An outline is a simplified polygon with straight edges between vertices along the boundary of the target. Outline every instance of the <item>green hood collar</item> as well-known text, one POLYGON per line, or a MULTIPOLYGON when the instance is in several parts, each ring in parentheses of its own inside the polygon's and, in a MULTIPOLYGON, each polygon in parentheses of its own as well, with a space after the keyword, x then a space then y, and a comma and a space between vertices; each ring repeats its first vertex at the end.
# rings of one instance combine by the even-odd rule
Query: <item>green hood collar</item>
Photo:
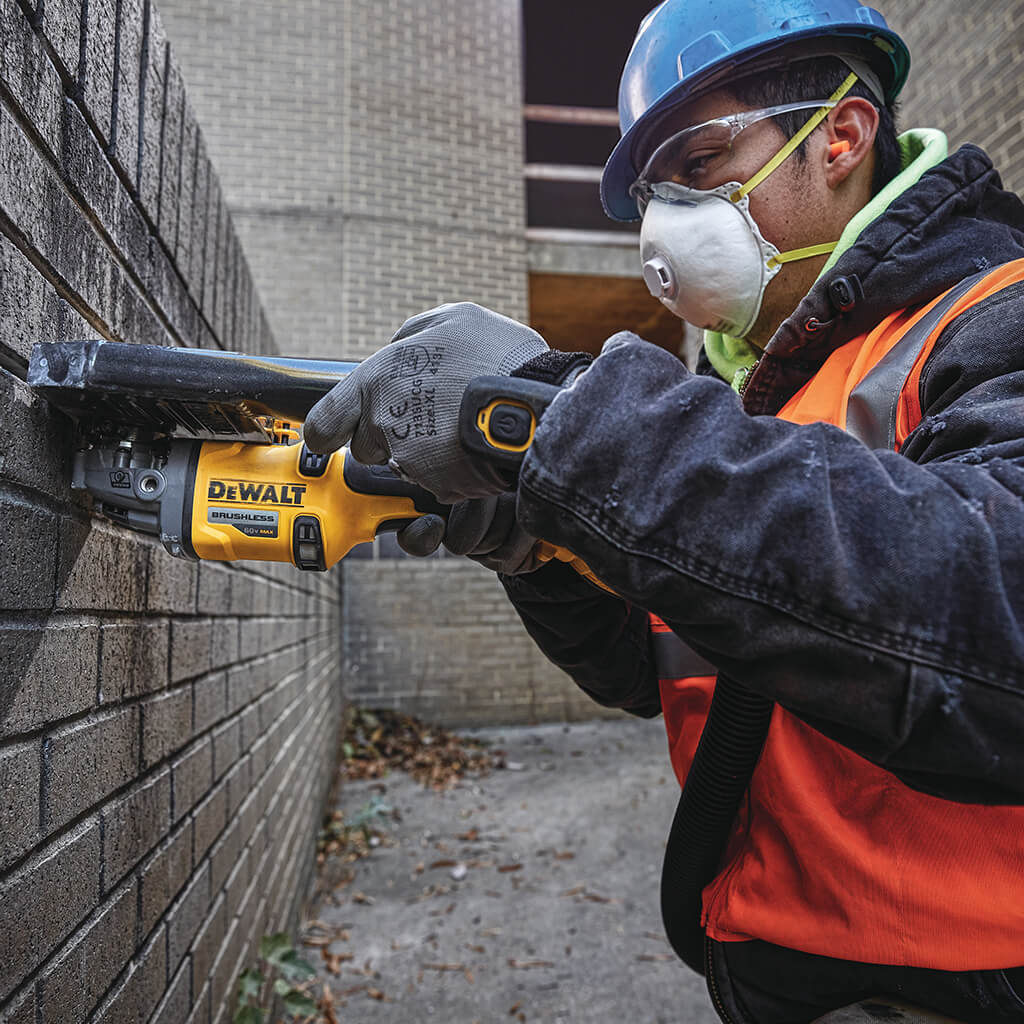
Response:
MULTIPOLYGON (((940 163, 948 154, 948 142, 946 134, 934 129, 913 129, 899 136, 903 170, 861 209, 848 222, 834 250, 823 267, 821 275, 831 269, 844 252, 850 248, 867 225, 881 214, 893 200, 918 181, 924 172, 940 163)), ((746 340, 710 331, 704 331, 704 349, 715 371, 738 390, 758 355, 757 349, 746 340)))

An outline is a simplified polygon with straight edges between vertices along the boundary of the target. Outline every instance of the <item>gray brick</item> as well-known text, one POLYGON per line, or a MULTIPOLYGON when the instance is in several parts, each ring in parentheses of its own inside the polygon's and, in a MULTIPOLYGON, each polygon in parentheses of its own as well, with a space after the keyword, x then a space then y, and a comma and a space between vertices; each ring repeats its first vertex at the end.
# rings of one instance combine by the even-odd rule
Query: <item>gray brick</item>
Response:
POLYGON ((219 784, 214 787, 206 798, 196 807, 194 817, 194 860, 197 864, 205 856, 211 845, 223 830, 227 820, 227 785, 219 784))
POLYGON ((139 92, 143 37, 143 14, 144 0, 120 0, 120 17, 118 23, 119 60, 115 72, 115 99, 113 108, 112 143, 112 155, 132 182, 136 181, 138 165, 139 92))
MULTIPOLYGON (((51 410, 47 403, 34 395, 21 380, 4 371, 0 371, 0 405, 6 410, 0 430, 0 479, 40 491, 63 502, 70 499, 70 474, 72 453, 76 444, 69 420, 51 410)), ((34 334, 23 338, 28 343, 39 339, 42 326, 32 314, 23 322, 18 292, 20 278, 16 271, 9 295, 7 289, 9 280, 4 273, 7 254, 15 254, 24 269, 34 277, 39 276, 16 250, 4 247, 4 240, 0 237, 0 277, 4 282, 3 293, 0 297, 0 332, 8 321, 22 323, 34 334)), ((46 301, 43 306, 51 311, 46 316, 57 316, 56 306, 46 301)), ((10 337, 16 347, 22 344, 15 330, 10 337)))
POLYGON ((171 556, 160 547, 153 547, 150 552, 150 560, 148 580, 147 608, 151 611, 184 614, 194 612, 196 588, 199 566, 195 563, 171 556))
POLYGON ((196 998, 191 1012, 185 1024, 208 1024, 210 1017, 210 989, 208 985, 202 989, 196 998))
POLYGON ((137 620, 104 623, 100 631, 102 656, 100 675, 101 696, 104 702, 117 702, 127 698, 147 694, 164 688, 168 681, 169 636, 170 630, 168 623, 161 621, 137 620))
POLYGON ((64 70, 65 75, 72 81, 77 81, 78 76, 82 10, 82 0, 47 0, 43 7, 43 30, 64 70))
POLYGON ((180 71, 171 51, 168 70, 167 89, 161 156, 161 187, 159 209, 159 234, 173 257, 176 251, 182 170, 182 128, 185 93, 180 71))
MULTIPOLYGON (((237 819, 232 820, 229 815, 229 824, 222 837, 210 849, 210 874, 212 891, 216 893, 224 887, 228 877, 237 864, 241 855, 247 838, 242 832, 241 821, 237 819)), ((237 904, 229 904, 229 911, 232 916, 237 909, 237 904)))
POLYGON ((98 823, 91 820, 37 855, 13 875, 0 882, 0 934, 5 935, 4 970, 0 974, 0 1003, 8 997, 35 966, 51 954, 54 949, 96 905, 99 893, 100 840, 98 823), (33 922, 34 927, 24 927, 27 921, 33 922))
POLYGON ((145 605, 146 549, 137 540, 106 524, 80 522, 76 520, 65 520, 60 529, 57 607, 92 608, 132 611, 141 610, 145 605))
POLYGON ((176 971, 179 963, 187 951, 210 906, 209 867, 204 864, 196 873, 179 899, 170 910, 167 919, 167 931, 168 965, 171 972, 176 971))
POLYGON ((213 743, 213 768, 215 780, 219 780, 238 760, 241 754, 240 739, 240 722, 236 719, 214 730, 212 737, 213 743))
POLYGON ((195 170, 191 195, 192 203, 192 212, 188 251, 189 259, 187 278, 190 293, 198 305, 202 306, 203 289, 205 281, 205 264, 206 238, 209 225, 209 184, 212 171, 207 155, 205 141, 201 131, 197 126, 195 140, 195 170))
POLYGON ((26 117, 30 119, 51 151, 59 153, 60 119, 62 91, 58 74, 46 55, 41 44, 16 0, 0 0, 0 79, 4 82, 26 117))
POLYGON ((159 224, 161 153, 164 126, 165 76, 168 54, 168 46, 158 10, 150 3, 148 13, 148 32, 147 49, 143 72, 144 78, 140 85, 144 90, 143 100, 142 154, 138 172, 139 196, 143 208, 154 225, 159 224))
POLYGON ((194 204, 197 170, 197 147, 199 130, 186 92, 184 97, 182 112, 180 172, 181 188, 178 203, 177 230, 175 245, 173 251, 175 264, 181 271, 193 299, 198 298, 193 284, 191 252, 195 211, 194 204))
POLYGON ((237 977, 241 970, 240 958, 244 952, 245 936, 243 936, 236 920, 231 920, 228 924, 228 931, 211 971, 210 990, 212 1019, 216 1021, 216 1015, 222 1010, 227 1010, 237 977))
POLYGON ((228 810, 229 818, 234 817, 242 803, 250 791, 251 786, 250 761, 249 757, 242 757, 239 761, 230 771, 227 776, 228 786, 228 810))
POLYGON ((212 626, 209 620, 176 620, 172 623, 171 640, 171 684, 203 674, 209 670, 211 658, 212 626))
POLYGON ((123 966, 126 947, 131 948, 134 942, 136 906, 136 895, 134 882, 113 896, 80 931, 54 964, 46 969, 39 986, 38 995, 42 1020, 84 1021, 123 966))
POLYGON ((243 751, 248 751, 259 735, 259 715, 257 707, 253 706, 245 710, 240 717, 240 743, 243 751))
POLYGON ((210 976, 213 965, 224 939, 228 921, 230 917, 224 895, 219 894, 214 905, 196 936, 192 950, 192 966, 193 978, 198 986, 204 985, 210 976))
POLYGON ((96 625, 76 619, 51 619, 42 629, 35 623, 16 624, 0 627, 0 664, 18 667, 18 671, 0 673, 0 734, 10 735, 35 729, 44 724, 79 712, 95 704, 99 629, 96 625), (53 686, 56 679, 62 680, 59 687, 53 686))
POLYGON ((37 1024, 35 992, 34 986, 27 990, 21 998, 15 1001, 9 1009, 0 1015, 0 1024, 37 1024))
POLYGON ((149 237, 145 221, 88 124, 76 106, 70 103, 66 105, 63 156, 64 169, 74 187, 81 195, 85 203, 94 213, 113 242, 137 272, 144 273, 148 265, 149 237))
MULTIPOLYGON (((5 283, 0 295, 0 344, 27 362, 33 344, 45 336, 57 315, 56 294, 17 247, 4 236, 0 236, 0 275, 5 283)), ((42 401, 33 402, 29 392, 15 391, 15 380, 5 373, 4 402, 19 401, 24 408, 23 412, 14 406, 21 416, 26 416, 32 404, 42 408, 42 401)), ((29 448, 22 436, 20 444, 14 443, 12 452, 5 455, 4 462, 17 458, 17 450, 29 448)), ((0 0, 1 4, 14 0, 0 0)))
POLYGON ((179 1024, 186 1019, 191 1002, 191 966, 188 960, 182 963, 177 972, 171 980, 166 992, 156 1010, 150 1024, 179 1024))
POLYGON ((114 64, 115 0, 89 0, 87 7, 87 32, 86 60, 83 77, 83 88, 84 102, 92 118, 98 127, 104 144, 110 141, 111 133, 111 119, 114 64))
POLYGON ((44 822, 50 831, 57 829, 129 781, 136 772, 138 763, 139 723, 137 708, 128 708, 115 713, 87 719, 54 733, 44 741, 44 822))
MULTIPOLYGON (((214 619, 211 655, 212 667, 217 668, 233 664, 238 661, 239 653, 239 624, 238 620, 231 618, 214 619)), ((231 690, 229 682, 229 694, 231 690)))
POLYGON ((187 685, 145 701, 141 704, 142 724, 142 767, 148 767, 163 759, 173 752, 185 746, 192 737, 192 687, 187 685))
POLYGON ((194 731, 197 735, 205 732, 226 716, 226 683, 227 673, 218 672, 196 680, 193 685, 194 695, 194 731))
POLYGON ((54 604, 54 589, 55 551, 57 540, 57 518, 47 511, 17 499, 0 496, 0 562, 5 568, 5 607, 13 609, 49 609, 54 604))
POLYGON ((104 830, 103 846, 104 858, 104 885, 108 889, 118 882, 144 855, 154 847, 167 832, 170 824, 170 770, 165 768, 102 810, 104 830))
POLYGON ((210 738, 202 738, 180 757, 172 761, 172 812, 174 823, 193 808, 200 798, 206 794, 212 783, 212 744, 210 738))
MULTIPOLYGON (((199 567, 198 604, 197 607, 199 614, 218 616, 226 615, 231 605, 232 580, 240 574, 213 562, 202 562, 199 567)), ((239 578, 239 584, 244 585, 239 578)))
POLYGON ((139 870, 139 903, 140 931, 143 936, 147 935, 177 895, 189 877, 192 867, 193 826, 191 820, 187 821, 158 848, 139 870))
POLYGON ((164 991, 167 973, 166 962, 166 934, 162 924, 147 945, 129 964, 127 972, 93 1018, 93 1024, 141 1024, 148 1021, 164 991))
POLYGON ((38 740, 0 750, 0 793, 4 794, 0 807, 0 872, 33 847, 40 838, 39 819, 40 747, 38 740))

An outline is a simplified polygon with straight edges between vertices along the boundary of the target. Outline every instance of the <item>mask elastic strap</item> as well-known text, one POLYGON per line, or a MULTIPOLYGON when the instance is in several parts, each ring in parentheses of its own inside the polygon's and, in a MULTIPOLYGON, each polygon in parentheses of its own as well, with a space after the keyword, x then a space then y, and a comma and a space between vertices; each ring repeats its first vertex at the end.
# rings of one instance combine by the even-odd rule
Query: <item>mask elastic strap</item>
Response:
POLYGON ((766 266, 770 268, 793 261, 831 253, 837 247, 838 241, 828 243, 821 243, 788 251, 772 257, 767 261, 766 266))
POLYGON ((788 158, 792 153, 827 116, 833 107, 852 87, 858 79, 856 72, 851 72, 839 87, 826 101, 830 105, 819 108, 803 126, 766 164, 738 189, 729 196, 732 202, 738 202, 764 180, 788 158))

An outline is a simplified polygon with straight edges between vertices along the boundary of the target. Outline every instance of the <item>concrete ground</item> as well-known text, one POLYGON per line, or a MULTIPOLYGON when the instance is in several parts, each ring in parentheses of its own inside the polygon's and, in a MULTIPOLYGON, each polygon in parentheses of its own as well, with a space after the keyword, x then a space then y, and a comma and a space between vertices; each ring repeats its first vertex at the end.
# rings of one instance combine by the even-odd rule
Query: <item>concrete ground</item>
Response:
POLYGON ((352 880, 333 889, 331 868, 322 876, 329 885, 312 909, 303 934, 326 945, 304 950, 334 994, 336 1019, 357 1024, 418 1024, 427 1019, 466 1024, 473 1022, 555 1021, 708 1024, 716 1021, 701 979, 679 964, 663 936, 657 894, 664 843, 678 795, 660 722, 632 720, 484 730, 470 732, 506 752, 507 767, 438 794, 396 772, 379 781, 345 782, 337 803, 349 822, 375 798, 398 811, 400 821, 380 819, 387 840, 354 865, 352 880))

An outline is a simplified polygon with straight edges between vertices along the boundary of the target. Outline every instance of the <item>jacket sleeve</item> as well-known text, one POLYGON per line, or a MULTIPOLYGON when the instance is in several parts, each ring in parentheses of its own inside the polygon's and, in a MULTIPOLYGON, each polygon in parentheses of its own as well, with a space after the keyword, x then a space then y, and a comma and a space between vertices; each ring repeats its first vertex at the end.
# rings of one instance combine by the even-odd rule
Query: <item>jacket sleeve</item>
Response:
POLYGON ((688 373, 676 358, 638 340, 608 350, 547 411, 520 474, 519 518, 529 532, 575 551, 622 597, 660 615, 689 645, 742 685, 777 701, 822 731, 923 789, 961 797, 1024 789, 1024 542, 1024 304, 1019 291, 1000 302, 987 299, 948 327, 921 380, 925 418, 900 452, 872 451, 836 427, 749 416, 726 384, 688 373))
POLYGON ((562 562, 551 562, 532 574, 498 576, 527 631, 549 660, 568 674, 595 701, 603 706, 620 708, 640 717, 655 717, 661 709, 646 612, 592 586, 562 562))

